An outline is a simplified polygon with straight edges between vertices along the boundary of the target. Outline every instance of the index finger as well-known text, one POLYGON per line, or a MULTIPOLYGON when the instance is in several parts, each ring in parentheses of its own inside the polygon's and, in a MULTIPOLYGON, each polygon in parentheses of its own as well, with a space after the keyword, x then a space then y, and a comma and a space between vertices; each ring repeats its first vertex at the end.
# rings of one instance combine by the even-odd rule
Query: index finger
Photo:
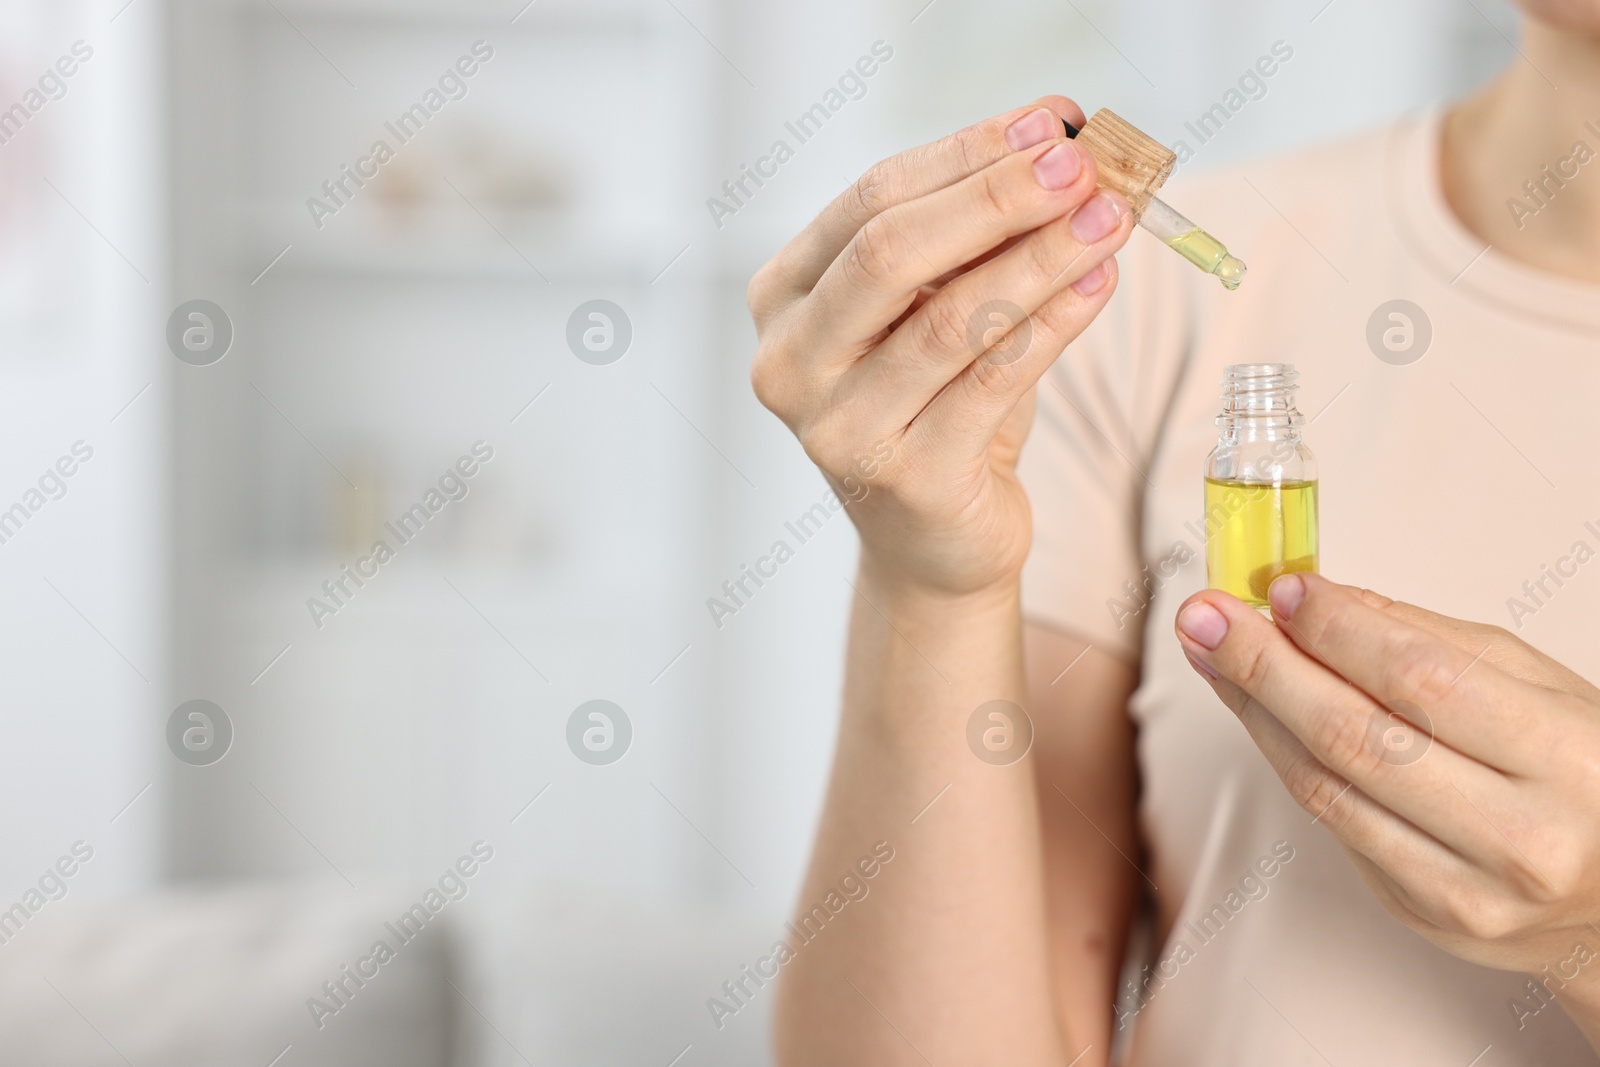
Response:
MULTIPOLYGON (((1383 704, 1405 715, 1405 705, 1422 709, 1434 736, 1449 746, 1488 765, 1514 772, 1524 771, 1569 730, 1568 716, 1531 713, 1528 686, 1485 661, 1491 640, 1474 653, 1447 638, 1368 603, 1366 599, 1316 574, 1302 573, 1277 579, 1269 591, 1275 621, 1298 647, 1383 704)), ((1540 689, 1541 703, 1545 708, 1564 708, 1560 700, 1540 689)))
MULTIPOLYGON (((1508 775, 1446 743, 1433 744, 1417 710, 1408 708, 1407 725, 1396 721, 1400 716, 1301 647, 1242 601, 1217 589, 1193 595, 1179 611, 1175 625, 1185 653, 1207 673, 1218 696, 1237 714, 1300 802, 1328 792, 1331 773, 1395 815, 1464 856, 1491 857, 1502 842, 1489 822, 1461 817, 1461 797, 1471 795, 1497 814, 1508 808, 1508 775), (1267 720, 1280 724, 1310 756, 1301 759, 1267 720)), ((1336 832, 1371 833, 1348 825, 1349 811, 1335 824, 1336 832)))
POLYGON ((763 285, 791 296, 807 293, 868 219, 894 205, 925 196, 979 172, 1010 153, 1062 135, 1062 120, 1080 129, 1086 121, 1081 108, 1065 96, 1046 96, 1031 104, 965 128, 940 140, 905 151, 875 165, 835 199, 758 274, 752 288, 763 285))
POLYGON ((1437 613, 1403 601, 1398 601, 1369 589, 1334 582, 1337 587, 1348 591, 1363 603, 1400 620, 1411 623, 1452 643, 1473 655, 1483 654, 1482 662, 1495 667, 1513 678, 1548 688, 1561 689, 1600 703, 1600 689, 1555 660, 1502 627, 1460 619, 1437 613))

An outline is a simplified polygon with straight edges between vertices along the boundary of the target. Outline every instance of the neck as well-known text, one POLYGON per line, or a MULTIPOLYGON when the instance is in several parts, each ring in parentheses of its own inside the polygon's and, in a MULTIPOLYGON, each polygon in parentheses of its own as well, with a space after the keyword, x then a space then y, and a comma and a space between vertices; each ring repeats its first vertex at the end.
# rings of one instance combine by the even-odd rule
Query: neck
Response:
POLYGON ((1525 19, 1521 53, 1499 79, 1454 109, 1444 120, 1441 174, 1446 200, 1465 225, 1499 252, 1541 269, 1585 281, 1600 282, 1600 40, 1569 34, 1532 19, 1525 19))

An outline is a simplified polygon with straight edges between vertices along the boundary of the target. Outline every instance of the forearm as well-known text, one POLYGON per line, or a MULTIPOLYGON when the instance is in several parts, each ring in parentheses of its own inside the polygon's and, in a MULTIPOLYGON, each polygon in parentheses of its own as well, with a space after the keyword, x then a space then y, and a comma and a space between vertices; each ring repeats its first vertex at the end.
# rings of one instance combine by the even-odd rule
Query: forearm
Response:
POLYGON ((776 1037, 785 1064, 986 1064, 1064 1064, 1051 998, 1038 815, 1030 763, 981 760, 967 744, 967 721, 988 701, 1025 702, 1016 575, 1026 559, 1032 518, 1014 466, 1031 417, 1033 388, 1052 361, 1106 304, 1115 288, 1114 254, 1132 232, 1132 211, 1120 195, 1099 191, 1093 156, 1063 135, 1081 122, 1081 109, 1065 98, 1048 98, 881 163, 838 199, 752 279, 747 295, 761 340, 750 374, 758 398, 785 421, 849 505, 864 546, 836 762, 801 912, 822 901, 822 930, 783 956, 776 1037), (999 294, 1029 319, 1025 344, 1013 329, 986 331, 980 360, 965 324, 999 294), (896 855, 846 907, 836 887, 879 840, 896 855), (874 562, 892 562, 903 583, 880 581, 874 562))
POLYGON ((1136 665, 1074 636, 1033 624, 1025 629, 1025 655, 1036 734, 1033 759, 1041 820, 1055 991, 1063 1032, 1071 1037, 1070 1055, 1084 1054, 1077 1067, 1104 1064, 1117 1032, 1128 1024, 1112 1017, 1130 924, 1146 885, 1141 870, 1144 859, 1136 821, 1138 786, 1136 735, 1126 707, 1139 678, 1136 665))
POLYGON ((980 760, 967 743, 968 720, 979 706, 998 699, 1025 705, 1020 619, 1016 586, 956 600, 910 593, 876 580, 867 566, 857 581, 838 751, 814 855, 797 912, 808 914, 878 841, 886 842, 895 855, 868 884, 868 896, 847 906, 782 972, 776 1038, 783 1064, 923 1064, 925 1054, 949 1063, 1065 1064, 1050 983, 1038 813, 1031 756, 1006 766, 980 760))

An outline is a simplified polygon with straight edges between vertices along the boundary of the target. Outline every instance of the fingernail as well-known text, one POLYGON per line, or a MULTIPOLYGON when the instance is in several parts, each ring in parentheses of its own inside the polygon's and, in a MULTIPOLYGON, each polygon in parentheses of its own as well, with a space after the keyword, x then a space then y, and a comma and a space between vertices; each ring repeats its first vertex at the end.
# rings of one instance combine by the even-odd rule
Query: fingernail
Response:
POLYGON ((1071 284, 1070 288, 1080 295, 1086 297, 1091 296, 1101 290, 1110 278, 1110 271, 1106 261, 1102 261, 1090 269, 1087 273, 1071 284))
POLYGON ((1017 151, 1032 147, 1044 141, 1060 135, 1056 116, 1049 109, 1039 108, 1013 123, 1005 132, 1005 140, 1012 150, 1017 151))
POLYGON ((1061 189, 1071 184, 1082 172, 1082 159, 1079 150, 1071 144, 1063 143, 1053 147, 1039 157, 1033 164, 1033 172, 1040 185, 1047 189, 1061 189))
POLYGON ((1106 237, 1116 229, 1120 219, 1120 212, 1116 204, 1104 193, 1099 193, 1079 207, 1073 215, 1069 225, 1074 237, 1085 243, 1093 243, 1106 237))
POLYGON ((1182 633, 1208 650, 1215 650, 1226 636, 1228 623, 1226 619, 1216 608, 1200 600, 1188 606, 1178 615, 1177 624, 1182 633))
POLYGON ((1191 665, 1199 672, 1205 676, 1214 680, 1219 678, 1219 673, 1208 665, 1200 661, 1187 653, 1185 653, 1186 657, 1191 665))
POLYGON ((1285 574, 1276 579, 1269 588, 1269 600, 1274 616, 1289 620, 1305 596, 1305 583, 1298 574, 1285 574))

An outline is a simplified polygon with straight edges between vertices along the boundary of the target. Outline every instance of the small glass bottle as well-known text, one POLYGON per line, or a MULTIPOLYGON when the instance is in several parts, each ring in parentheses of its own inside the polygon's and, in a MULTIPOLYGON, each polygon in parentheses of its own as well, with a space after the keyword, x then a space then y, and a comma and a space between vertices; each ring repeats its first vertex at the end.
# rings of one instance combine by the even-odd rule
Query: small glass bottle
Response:
POLYGON ((1318 488, 1315 458, 1300 440, 1304 417, 1294 407, 1298 373, 1290 364, 1241 364, 1224 367, 1218 444, 1206 458, 1204 476, 1207 583, 1259 608, 1267 605, 1267 588, 1282 573, 1318 570, 1318 488))

